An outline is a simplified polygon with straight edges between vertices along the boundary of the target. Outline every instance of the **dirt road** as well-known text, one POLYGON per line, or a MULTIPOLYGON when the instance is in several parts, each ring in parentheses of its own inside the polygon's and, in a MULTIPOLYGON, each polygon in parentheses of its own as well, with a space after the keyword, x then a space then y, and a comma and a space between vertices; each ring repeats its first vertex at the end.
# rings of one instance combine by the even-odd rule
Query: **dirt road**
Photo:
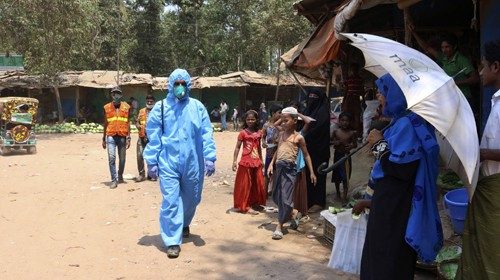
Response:
MULTIPOLYGON (((274 214, 244 215, 226 211, 231 208, 234 173, 230 170, 236 134, 231 132, 215 133, 218 159, 216 175, 206 180, 202 202, 198 209, 191 228, 192 237, 184 241, 180 258, 172 260, 167 258, 159 235, 158 214, 161 198, 157 183, 149 182, 120 184, 117 189, 112 190, 107 187, 109 176, 106 151, 101 148, 100 135, 94 134, 80 135, 49 134, 40 136, 37 154, 14 153, 0 158, 0 279, 236 279, 349 279, 327 269, 325 265, 329 258, 330 248, 317 236, 321 235, 317 223, 308 226, 316 231, 305 233, 290 230, 282 241, 273 241, 270 236, 275 226, 274 214)), ((132 138, 132 147, 128 150, 125 174, 136 175, 135 137, 132 138)))

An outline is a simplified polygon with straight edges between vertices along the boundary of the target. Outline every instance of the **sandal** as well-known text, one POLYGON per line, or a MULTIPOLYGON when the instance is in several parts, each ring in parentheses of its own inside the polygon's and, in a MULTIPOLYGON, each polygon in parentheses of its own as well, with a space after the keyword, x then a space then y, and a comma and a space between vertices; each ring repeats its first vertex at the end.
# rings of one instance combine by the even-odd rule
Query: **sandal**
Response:
POLYGON ((290 222, 290 228, 294 230, 297 230, 299 226, 300 220, 302 218, 302 214, 299 212, 295 215, 296 216, 292 218, 290 222))
POLYGON ((259 212, 254 210, 250 208, 246 213, 247 214, 254 215, 258 215, 259 213, 259 212))
POLYGON ((283 233, 281 231, 277 230, 275 230, 272 235, 272 239, 275 240, 281 240, 283 237, 283 233))

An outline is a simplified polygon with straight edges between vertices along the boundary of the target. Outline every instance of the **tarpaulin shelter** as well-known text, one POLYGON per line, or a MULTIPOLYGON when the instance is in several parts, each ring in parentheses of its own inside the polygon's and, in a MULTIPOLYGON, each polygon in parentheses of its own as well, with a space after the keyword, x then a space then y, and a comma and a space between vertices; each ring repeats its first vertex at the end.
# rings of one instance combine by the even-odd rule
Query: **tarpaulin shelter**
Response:
MULTIPOLYGON (((480 48, 485 42, 500 38, 500 19, 498 15, 500 10, 500 2, 495 0, 397 0, 302 0, 293 4, 297 14, 303 16, 316 26, 334 17, 333 25, 327 26, 336 34, 340 32, 354 32, 375 34, 401 42, 412 47, 416 47, 406 27, 409 20, 414 23, 416 32, 427 39, 435 48, 439 48, 438 37, 444 33, 453 33, 459 37, 459 48, 462 53, 472 58, 473 65, 478 65, 480 61, 480 48)), ((315 42, 314 33, 281 57, 288 68, 298 73, 309 77, 322 78, 317 68, 307 68, 301 67, 301 61, 294 58, 306 55, 310 49, 319 49, 319 47, 307 42, 315 42)), ((475 97, 480 100, 475 100, 480 110, 481 122, 481 129, 484 125, 490 111, 492 90, 477 85, 475 97)), ((340 55, 344 52, 341 47, 340 55)))
POLYGON ((316 28, 310 37, 306 39, 296 46, 281 56, 281 58, 287 67, 289 69, 310 78, 319 79, 325 79, 321 75, 318 70, 321 66, 330 61, 337 59, 340 49, 340 41, 335 36, 334 30, 331 27, 335 18, 333 17, 328 20, 321 22, 316 28))
MULTIPOLYGON (((470 43, 477 39, 477 35, 471 27, 477 16, 477 1, 469 0, 443 0, 439 1, 427 0, 303 0, 295 3, 294 7, 298 14, 303 16, 316 26, 314 31, 300 43, 281 56, 282 66, 297 74, 311 78, 326 81, 328 94, 332 84, 337 84, 347 75, 345 66, 353 62, 363 65, 363 58, 359 51, 345 44, 345 39, 340 36, 340 32, 358 32, 378 35, 398 41, 412 46, 412 36, 408 29, 408 24, 412 19, 417 31, 434 35, 444 31, 450 31, 461 35, 469 42, 466 54, 479 54, 479 49, 470 43)), ((373 76, 366 74, 365 81, 367 86, 372 84, 373 76)))

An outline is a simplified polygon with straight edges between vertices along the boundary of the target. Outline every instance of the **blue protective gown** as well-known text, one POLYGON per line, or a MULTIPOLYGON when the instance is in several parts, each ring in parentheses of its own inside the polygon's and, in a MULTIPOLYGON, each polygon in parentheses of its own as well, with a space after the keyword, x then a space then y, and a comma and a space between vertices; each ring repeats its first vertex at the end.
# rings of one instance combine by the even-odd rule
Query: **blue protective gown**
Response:
POLYGON ((204 160, 216 162, 215 144, 213 138, 213 130, 206 109, 202 103, 195 99, 189 97, 191 82, 188 72, 182 69, 175 69, 170 76, 168 83, 167 96, 163 101, 163 118, 161 110, 162 101, 158 101, 148 115, 146 130, 149 141, 143 154, 148 165, 158 165, 160 186, 163 198, 160 213, 161 236, 166 246, 178 245, 182 244, 182 228, 190 225, 201 197, 204 175, 204 160), (184 80, 186 84, 186 95, 180 99, 176 98, 173 93, 174 84, 175 80, 184 80), (162 117, 164 130, 162 135, 162 117))

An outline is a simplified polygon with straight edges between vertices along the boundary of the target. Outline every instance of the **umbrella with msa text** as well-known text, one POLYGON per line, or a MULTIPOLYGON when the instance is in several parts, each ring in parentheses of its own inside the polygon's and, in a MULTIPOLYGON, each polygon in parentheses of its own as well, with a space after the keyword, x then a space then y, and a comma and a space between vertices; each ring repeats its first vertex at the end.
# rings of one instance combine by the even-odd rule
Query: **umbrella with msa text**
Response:
POLYGON ((341 33, 352 41, 351 45, 361 50, 366 60, 365 69, 379 77, 384 74, 388 73, 393 77, 403 92, 407 101, 408 109, 419 115, 434 126, 438 132, 438 140, 440 147, 440 155, 447 167, 455 171, 469 189, 469 198, 471 198, 477 181, 479 162, 479 145, 474 117, 468 102, 460 90, 456 85, 452 77, 448 76, 433 60, 420 52, 398 42, 378 36, 367 34, 341 33))

